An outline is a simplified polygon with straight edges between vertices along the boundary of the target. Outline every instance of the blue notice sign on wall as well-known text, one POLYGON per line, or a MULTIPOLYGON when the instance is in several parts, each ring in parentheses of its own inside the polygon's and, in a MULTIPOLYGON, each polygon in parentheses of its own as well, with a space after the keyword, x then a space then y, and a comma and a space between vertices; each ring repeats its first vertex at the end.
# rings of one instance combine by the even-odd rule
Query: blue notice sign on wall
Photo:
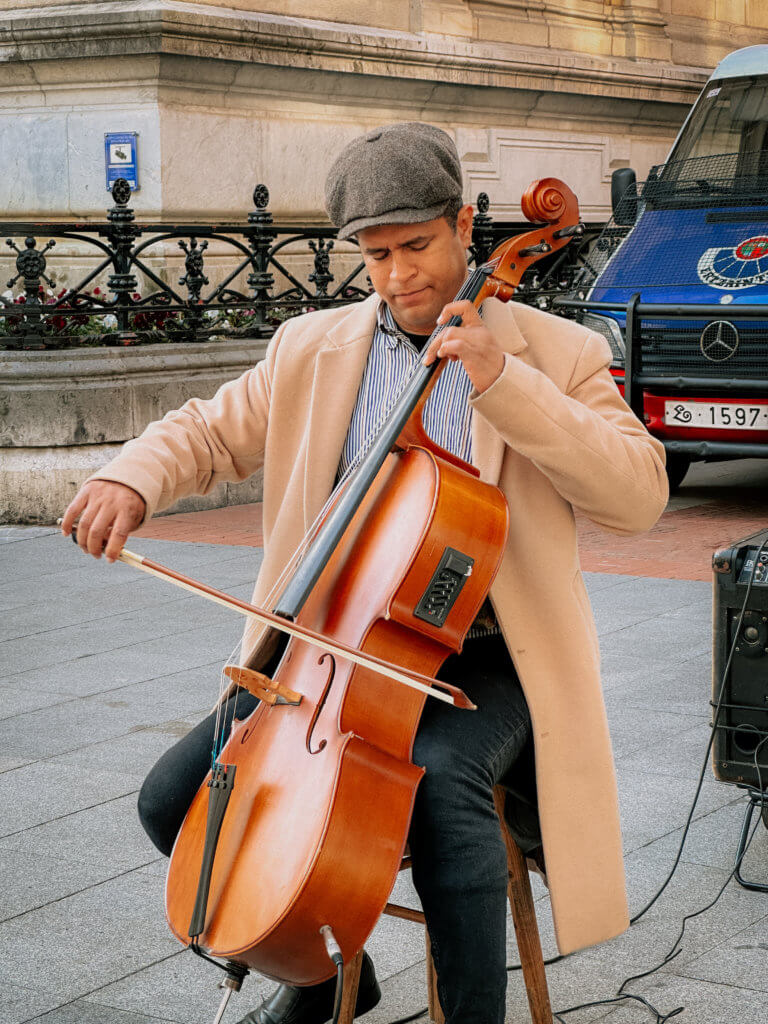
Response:
POLYGON ((132 191, 139 190, 137 154, 137 132, 125 132, 123 133, 105 133, 106 189, 110 191, 115 180, 119 178, 127 179, 132 191))

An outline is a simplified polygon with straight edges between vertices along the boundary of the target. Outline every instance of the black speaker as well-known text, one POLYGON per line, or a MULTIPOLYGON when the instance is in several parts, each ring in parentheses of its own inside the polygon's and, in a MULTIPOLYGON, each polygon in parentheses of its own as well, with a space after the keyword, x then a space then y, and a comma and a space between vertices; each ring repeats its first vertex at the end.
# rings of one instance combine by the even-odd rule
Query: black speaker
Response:
POLYGON ((768 530, 763 530, 714 553, 712 562, 714 571, 713 620, 713 712, 718 699, 729 652, 735 639, 736 645, 726 681, 713 747, 713 768, 716 778, 721 781, 764 790, 768 789, 768 741, 759 748, 757 762, 760 767, 760 778, 755 767, 755 751, 768 733, 768 530), (745 613, 736 638, 736 630, 751 574, 757 559, 757 564, 745 613), (757 557, 764 542, 767 548, 757 557))

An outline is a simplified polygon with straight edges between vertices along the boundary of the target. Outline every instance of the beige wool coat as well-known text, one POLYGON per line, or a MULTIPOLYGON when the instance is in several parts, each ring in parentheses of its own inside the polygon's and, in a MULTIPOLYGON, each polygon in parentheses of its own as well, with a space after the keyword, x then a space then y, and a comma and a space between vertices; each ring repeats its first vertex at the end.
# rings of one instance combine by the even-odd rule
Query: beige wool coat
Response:
MULTIPOLYGON (((484 480, 498 484, 506 495, 511 519, 507 547, 490 596, 528 702, 533 725, 539 812, 558 948, 563 954, 610 938, 627 929, 628 921, 614 766, 601 689, 596 631, 579 566, 574 508, 607 530, 625 535, 652 527, 668 500, 663 449, 625 405, 609 372, 610 352, 605 340, 578 325, 522 305, 490 299, 484 304, 484 320, 505 351, 504 372, 486 392, 471 397, 473 460, 484 480)), ((150 427, 95 477, 125 483, 144 496, 149 515, 188 494, 205 493, 222 481, 241 481, 263 466, 265 555, 254 592, 254 603, 261 603, 329 495, 372 339, 378 299, 375 295, 361 303, 298 317, 281 326, 261 364, 221 388, 211 401, 193 400, 150 427)), ((266 658, 264 641, 257 643, 258 626, 246 630, 243 662, 257 668, 266 658)))

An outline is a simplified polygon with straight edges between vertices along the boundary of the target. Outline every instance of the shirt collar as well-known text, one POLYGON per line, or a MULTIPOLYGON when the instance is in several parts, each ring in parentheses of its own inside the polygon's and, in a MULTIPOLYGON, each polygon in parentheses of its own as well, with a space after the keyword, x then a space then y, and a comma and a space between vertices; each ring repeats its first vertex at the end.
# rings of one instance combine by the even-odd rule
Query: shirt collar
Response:
MULTIPOLYGON (((404 342, 410 344, 410 340, 407 336, 398 326, 386 302, 382 299, 379 304, 377 310, 377 328, 384 336, 385 343, 389 349, 395 349, 399 343, 404 342)), ((478 311, 482 319, 483 314, 482 306, 478 311)))
POLYGON ((396 323, 386 302, 382 300, 379 305, 377 311, 377 328, 384 336, 385 343, 388 348, 395 349, 400 342, 409 342, 407 336, 401 331, 396 323))

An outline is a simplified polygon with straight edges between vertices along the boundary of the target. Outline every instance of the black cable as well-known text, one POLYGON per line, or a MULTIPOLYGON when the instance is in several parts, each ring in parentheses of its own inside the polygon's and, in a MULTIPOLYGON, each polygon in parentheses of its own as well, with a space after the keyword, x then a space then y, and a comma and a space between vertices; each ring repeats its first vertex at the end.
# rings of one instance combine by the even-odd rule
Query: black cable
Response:
MULTIPOLYGON (((768 547, 768 537, 760 546, 755 558, 720 684, 716 707, 706 753, 693 801, 673 867, 661 887, 645 907, 630 921, 632 925, 642 917, 659 898, 670 882, 679 864, 701 790, 722 707, 726 684, 760 556, 768 547)), ((708 911, 717 903, 731 880, 739 869, 762 818, 762 812, 733 868, 715 897, 705 906, 683 917, 680 932, 668 953, 659 964, 639 974, 624 979, 617 991, 617 996, 612 1000, 595 1001, 559 1011, 553 1015, 561 1024, 565 1024, 560 1015, 569 1013, 575 1010, 617 1002, 626 997, 638 1000, 657 1016, 654 1024, 660 1024, 683 1011, 685 1007, 680 1007, 663 1016, 645 998, 622 992, 626 985, 655 973, 679 955, 682 950, 680 945, 684 936, 688 921, 708 911)), ((758 754, 761 748, 768 740, 768 734, 757 745, 753 755, 753 761, 757 776, 761 801, 761 813, 766 806, 766 794, 763 787, 762 774, 758 760, 758 754)))
MULTIPOLYGON (((742 852, 736 860, 733 868, 713 900, 703 907, 685 916, 682 920, 682 926, 679 934, 666 958, 655 967, 641 974, 626 979, 619 988, 619 992, 629 982, 642 978, 654 973, 676 956, 682 951, 680 944, 684 936, 687 922, 711 909, 718 901, 729 883, 739 869, 750 846, 761 820, 760 816, 754 825, 742 852)), ((762 775, 757 758, 761 748, 768 740, 767 734, 756 747, 753 757, 753 763, 757 773, 761 796, 761 808, 766 802, 766 796, 762 786, 762 775)))
POLYGON ((344 968, 343 961, 336 961, 337 973, 334 1006, 332 1020, 332 1024, 338 1024, 339 1017, 341 1009, 344 979, 344 968))
POLYGON ((666 879, 651 900, 631 919, 630 924, 635 924, 656 902, 668 886, 679 864, 693 819, 693 815, 699 799, 721 713, 727 680, 750 594, 760 556, 768 547, 768 537, 761 545, 755 557, 727 659, 722 675, 708 743, 694 796, 673 865, 666 879))
POLYGON ((428 1007, 424 1007, 424 1008, 408 1016, 402 1017, 388 1023, 390 1024, 407 1024, 427 1014, 428 1012, 428 1007))
POLYGON ((661 1024, 682 1012, 685 1007, 679 1007, 665 1015, 661 1015, 651 1003, 642 996, 628 993, 615 997, 586 1003, 553 1013, 553 1019, 562 1024, 566 1024, 561 1015, 571 1013, 582 1009, 605 1005, 613 1005, 628 1001, 637 1001, 651 1011, 655 1016, 654 1024, 661 1024))
MULTIPOLYGON (((627 984, 653 974, 679 955, 682 950, 677 948, 683 938, 688 920, 704 913, 715 905, 741 865, 761 820, 768 810, 768 796, 763 788, 761 771, 757 759, 757 753, 768 740, 767 735, 757 746, 753 759, 758 778, 761 797, 761 812, 740 856, 730 874, 714 899, 704 907, 684 917, 680 933, 667 956, 657 965, 649 970, 627 978, 621 983, 615 997, 590 1002, 553 1012, 553 1018, 561 1024, 567 1024, 561 1016, 583 1009, 633 1000, 639 1002, 655 1015, 654 1024, 662 1024, 681 1013, 686 1007, 680 1006, 663 1016, 645 997, 621 991, 627 984)), ((643 917, 657 901, 669 885, 679 865, 700 796, 723 704, 726 684, 742 625, 760 556, 768 549, 768 537, 761 545, 755 557, 718 691, 718 696, 705 755, 692 802, 674 862, 665 880, 652 898, 629 922, 632 926, 643 917)), ((390 1022, 388 1024, 407 1024, 427 1013, 427 1007, 416 1013, 390 1022)), ((562 954, 544 961, 544 966, 550 966, 566 959, 574 954, 562 954)), ((506 967, 507 972, 522 970, 522 964, 514 963, 506 967)))
MULTIPOLYGON (((656 902, 668 886, 679 864, 693 819, 693 815, 699 800, 721 710, 726 683, 753 582, 760 555, 768 548, 768 537, 759 549, 753 565, 728 657, 722 676, 710 735, 696 789, 673 865, 667 877, 650 901, 630 921, 630 925, 635 924, 656 902)), ((544 961, 544 966, 550 966, 560 962, 572 954, 556 956, 544 961)), ((507 966, 507 972, 521 970, 522 966, 519 962, 507 966)))

